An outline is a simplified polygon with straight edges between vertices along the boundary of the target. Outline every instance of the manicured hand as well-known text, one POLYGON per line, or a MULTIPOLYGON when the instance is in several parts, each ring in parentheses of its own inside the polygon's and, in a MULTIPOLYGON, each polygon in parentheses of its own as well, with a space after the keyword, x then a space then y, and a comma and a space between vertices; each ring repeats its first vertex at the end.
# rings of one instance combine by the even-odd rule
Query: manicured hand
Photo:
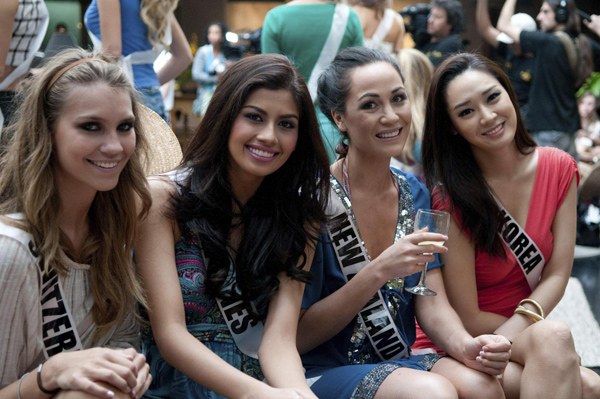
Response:
POLYGON ((125 393, 135 392, 136 397, 140 396, 136 389, 145 391, 149 385, 147 372, 142 371, 145 367, 145 358, 133 350, 116 350, 105 348, 94 348, 75 352, 64 352, 51 357, 44 365, 42 371, 42 381, 45 388, 51 390, 59 388, 63 390, 79 390, 101 398, 108 398, 114 396, 114 391, 99 383, 105 383, 125 393), (139 382, 137 377, 141 377, 139 382))
POLYGON ((464 364, 473 369, 478 370, 491 375, 501 375, 506 367, 510 359, 511 351, 511 344, 509 340, 503 336, 499 335, 481 335, 470 340, 465 347, 465 355, 464 364))

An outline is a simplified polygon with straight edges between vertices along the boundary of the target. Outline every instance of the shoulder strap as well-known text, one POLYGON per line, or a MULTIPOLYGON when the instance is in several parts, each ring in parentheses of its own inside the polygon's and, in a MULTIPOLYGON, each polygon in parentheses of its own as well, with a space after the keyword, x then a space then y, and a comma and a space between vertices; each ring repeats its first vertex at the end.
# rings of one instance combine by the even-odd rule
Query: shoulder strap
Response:
POLYGON ((385 9, 384 15, 371 39, 375 45, 376 49, 382 41, 383 42, 391 28, 394 20, 394 16, 395 12, 390 9, 385 9))
MULTIPOLYGON (((29 250, 29 254, 38 266, 38 271, 40 275, 40 297, 42 313, 42 332, 43 352, 46 359, 58 353, 65 351, 74 351, 83 349, 76 326, 73 321, 62 287, 58 274, 53 269, 48 273, 44 273, 33 239, 30 234, 16 227, 0 222, 0 234, 12 237, 20 242, 29 250)), ((6 215, 13 220, 22 220, 23 216, 19 214, 6 215)))
MULTIPOLYGON (((331 193, 327 211, 329 221, 327 225, 329 236, 342 272, 346 281, 350 281, 359 271, 369 263, 368 257, 357 228, 352 219, 347 213, 351 207, 348 198, 344 196, 342 188, 332 179, 331 193), (339 194, 345 197, 343 203, 339 194)), ((359 317, 365 328, 369 341, 379 357, 384 361, 397 360, 408 355, 409 347, 404 340, 397 327, 380 290, 377 290, 376 294, 368 301, 366 305, 359 313, 359 317)))
POLYGON ((562 31, 557 31, 553 33, 561 42, 566 52, 571 70, 571 71, 575 77, 576 74, 578 58, 578 50, 576 44, 577 38, 574 42, 571 38, 566 32, 562 31))
POLYGON ((344 36, 350 12, 350 8, 346 5, 338 2, 335 7, 331 29, 322 50, 312 71, 307 85, 313 101, 316 101, 318 78, 326 68, 330 65, 338 51, 344 36))
POLYGON ((545 259, 543 253, 538 247, 535 242, 507 211, 496 197, 494 196, 499 207, 500 207, 503 219, 503 227, 499 235, 514 256, 522 270, 532 291, 537 287, 545 264, 545 259))

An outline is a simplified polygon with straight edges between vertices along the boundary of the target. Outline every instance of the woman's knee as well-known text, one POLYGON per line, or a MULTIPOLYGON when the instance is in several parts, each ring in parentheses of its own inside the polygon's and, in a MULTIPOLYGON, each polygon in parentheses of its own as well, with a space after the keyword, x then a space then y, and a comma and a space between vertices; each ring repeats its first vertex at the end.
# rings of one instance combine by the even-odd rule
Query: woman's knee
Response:
POLYGON ((551 320, 545 320, 531 326, 531 345, 528 349, 538 360, 555 367, 559 366, 570 367, 574 364, 578 364, 579 358, 575 350, 574 341, 569 326, 565 323, 561 321, 551 320))
POLYGON ((583 399, 596 399, 600 398, 600 376, 591 370, 583 367, 581 367, 581 374, 583 399))
POLYGON ((486 374, 473 370, 473 373, 464 373, 460 381, 460 383, 456 388, 460 399, 479 399, 483 398, 490 399, 504 399, 505 397, 503 389, 497 377, 486 374))
POLYGON ((417 399, 425 397, 429 399, 458 399, 457 391, 449 380, 439 375, 428 372, 402 368, 395 371, 386 378, 375 395, 375 399, 396 399, 403 398, 417 399))

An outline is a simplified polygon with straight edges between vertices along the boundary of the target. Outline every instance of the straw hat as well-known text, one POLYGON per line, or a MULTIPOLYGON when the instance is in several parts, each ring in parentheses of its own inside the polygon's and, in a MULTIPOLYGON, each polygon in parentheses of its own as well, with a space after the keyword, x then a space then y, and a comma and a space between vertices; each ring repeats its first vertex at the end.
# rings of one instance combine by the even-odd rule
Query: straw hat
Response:
POLYGON ((142 104, 139 104, 139 117, 141 121, 149 147, 148 162, 146 173, 148 175, 153 175, 163 173, 173 169, 179 165, 183 157, 180 144, 175 134, 166 122, 156 113, 149 108, 142 104))

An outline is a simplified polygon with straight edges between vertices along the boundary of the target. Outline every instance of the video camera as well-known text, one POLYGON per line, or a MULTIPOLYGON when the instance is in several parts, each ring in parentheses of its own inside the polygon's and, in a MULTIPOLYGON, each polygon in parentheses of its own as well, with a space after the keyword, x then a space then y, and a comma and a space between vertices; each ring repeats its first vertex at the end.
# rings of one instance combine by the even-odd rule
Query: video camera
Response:
POLYGON ((425 3, 420 3, 407 6, 400 11, 400 13, 405 20, 406 32, 411 34, 417 48, 420 47, 429 42, 430 40, 430 36, 427 32, 427 22, 431 9, 430 5, 425 3))

